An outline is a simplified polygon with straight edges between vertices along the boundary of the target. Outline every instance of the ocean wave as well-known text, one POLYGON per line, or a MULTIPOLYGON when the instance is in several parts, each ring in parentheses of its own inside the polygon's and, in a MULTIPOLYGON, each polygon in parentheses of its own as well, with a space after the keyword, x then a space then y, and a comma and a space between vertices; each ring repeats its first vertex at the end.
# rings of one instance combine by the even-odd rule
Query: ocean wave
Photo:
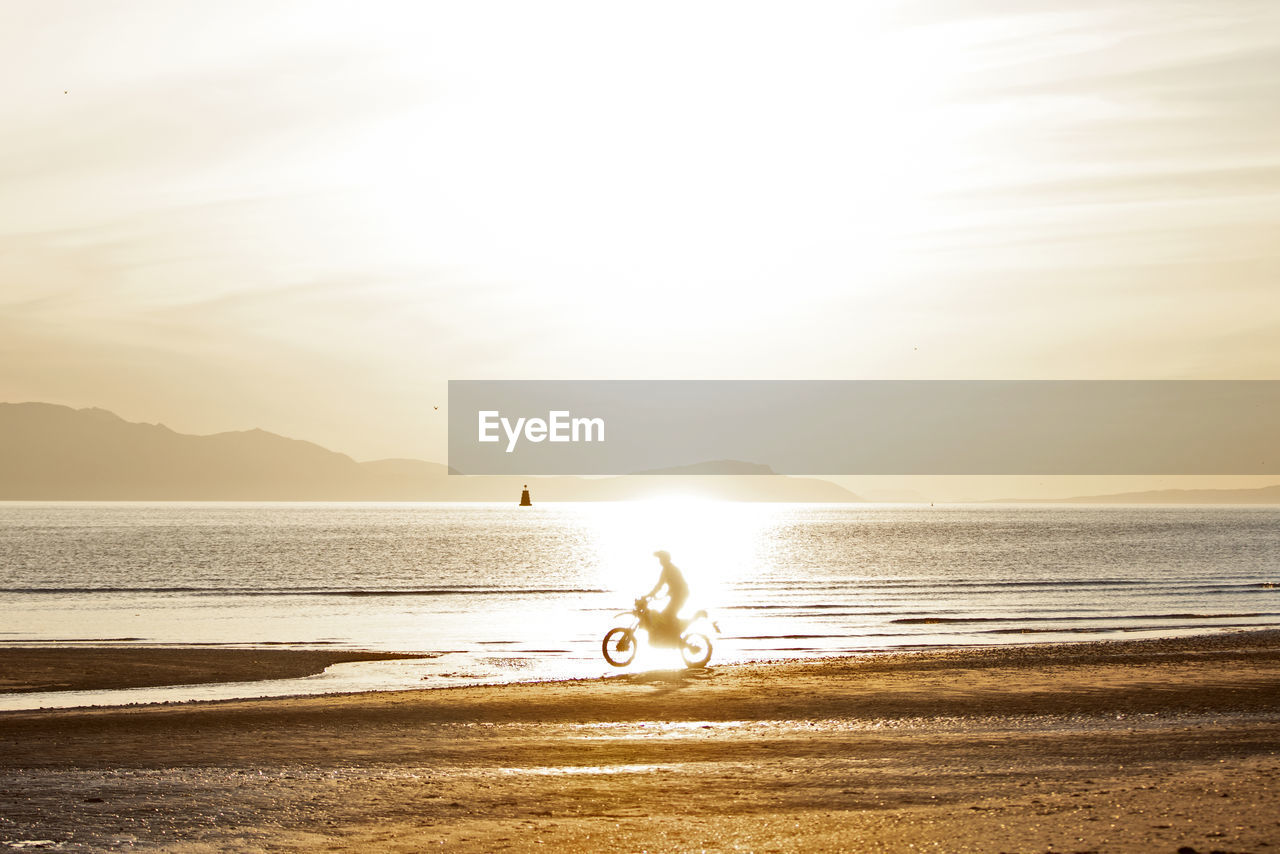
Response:
POLYGON ((910 579, 845 578, 816 580, 812 577, 797 576, 762 582, 740 582, 734 586, 745 591, 776 590, 786 592, 805 590, 911 590, 944 588, 951 590, 1030 588, 1058 588, 1157 587, 1161 589, 1280 589, 1280 583, 1242 579, 1237 580, 1214 577, 1187 577, 1179 579, 1170 579, 1166 577, 1126 578, 996 579, 988 578, 972 580, 945 577, 910 579))
POLYGON ((519 588, 461 587, 397 589, 335 588, 231 588, 179 586, 171 587, 149 586, 115 586, 81 587, 30 587, 0 588, 0 594, 43 595, 146 594, 188 594, 200 596, 225 596, 230 597, 265 596, 397 597, 539 595, 566 594, 597 594, 611 592, 603 589, 537 587, 519 588))
POLYGON ((1205 614, 1197 613, 1129 614, 1044 617, 1025 615, 1002 617, 922 617, 902 618, 888 621, 892 624, 915 625, 988 623, 1012 622, 1031 619, 1037 622, 1071 622, 1092 621, 1096 622, 1142 620, 1208 620, 1277 617, 1280 613, 1260 612, 1205 614))
POLYGON ((1171 628, 1186 629, 1211 628, 1215 629, 1230 628, 1272 628, 1275 624, 1267 623, 1212 623, 1208 624, 1199 624, 1181 625, 1174 627, 1162 624, 1107 626, 1037 627, 1027 626, 1023 627, 985 630, 978 634, 1052 634, 1061 633, 1084 634, 1093 633, 1097 634, 1144 631, 1159 631, 1171 628))
POLYGON ((991 579, 969 580, 961 578, 903 578, 889 579, 867 578, 826 579, 815 585, 813 577, 795 577, 778 579, 765 582, 747 582, 740 585, 743 589, 774 589, 791 590, 807 586, 822 589, 906 589, 935 588, 942 584, 949 588, 1032 588, 1055 587, 1073 588, 1078 587, 1127 587, 1169 583, 1167 579, 1143 578, 1117 578, 1113 577, 1065 579, 991 579))

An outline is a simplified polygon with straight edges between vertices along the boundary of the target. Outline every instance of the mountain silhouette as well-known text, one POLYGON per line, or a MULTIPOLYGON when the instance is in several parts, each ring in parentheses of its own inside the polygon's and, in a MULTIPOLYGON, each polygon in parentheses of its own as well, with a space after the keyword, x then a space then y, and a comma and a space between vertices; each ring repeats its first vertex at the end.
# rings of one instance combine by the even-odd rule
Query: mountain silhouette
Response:
POLYGON ((1006 499, 1004 503, 1088 503, 1111 504, 1280 504, 1280 484, 1256 488, 1212 489, 1168 489, 1093 495, 1053 499, 1006 499))
POLYGON ((768 465, 734 460, 715 460, 680 466, 635 472, 644 475, 664 475, 668 474, 691 475, 772 475, 776 474, 768 465))
POLYGON ((763 474, 728 477, 661 475, 588 479, 573 477, 451 477, 445 465, 413 459, 390 459, 362 462, 307 441, 288 438, 258 429, 203 435, 180 434, 163 425, 129 422, 104 409, 78 409, 46 403, 0 403, 0 500, 387 500, 516 501, 526 480, 536 501, 621 500, 672 494, 751 501, 858 501, 858 497, 830 481, 763 474))

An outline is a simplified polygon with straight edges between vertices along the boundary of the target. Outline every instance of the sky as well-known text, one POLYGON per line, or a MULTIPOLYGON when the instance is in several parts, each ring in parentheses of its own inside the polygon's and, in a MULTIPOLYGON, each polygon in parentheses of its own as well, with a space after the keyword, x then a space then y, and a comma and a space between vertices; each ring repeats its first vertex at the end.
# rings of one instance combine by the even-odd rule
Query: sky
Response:
POLYGON ((194 434, 259 427, 366 458, 444 458, 448 379, 1280 379, 1280 6, 1272 2, 897 0, 856 3, 543 3, 15 2, 0 4, 0 397, 99 407, 194 434))

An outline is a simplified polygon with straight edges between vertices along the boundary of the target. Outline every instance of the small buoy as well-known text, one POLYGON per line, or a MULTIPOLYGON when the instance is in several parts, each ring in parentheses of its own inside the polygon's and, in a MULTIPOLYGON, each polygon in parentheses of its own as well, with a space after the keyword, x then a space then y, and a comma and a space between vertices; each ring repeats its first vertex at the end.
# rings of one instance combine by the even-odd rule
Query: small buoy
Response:
POLYGON ((529 490, 527 484, 525 484, 520 499, 519 506, 532 506, 529 490))

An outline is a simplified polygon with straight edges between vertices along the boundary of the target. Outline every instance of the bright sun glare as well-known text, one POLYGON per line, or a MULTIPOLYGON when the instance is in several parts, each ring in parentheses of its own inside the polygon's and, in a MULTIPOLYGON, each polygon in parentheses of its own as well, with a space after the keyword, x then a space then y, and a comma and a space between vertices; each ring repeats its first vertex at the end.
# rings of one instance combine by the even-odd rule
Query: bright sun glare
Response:
POLYGON ((624 596, 621 606, 650 589, 659 575, 659 565, 652 552, 665 549, 690 583, 691 595, 686 611, 704 607, 713 609, 724 603, 729 587, 756 570, 762 538, 771 518, 770 506, 684 497, 672 497, 640 501, 604 504, 586 509, 593 521, 602 585, 624 596))

